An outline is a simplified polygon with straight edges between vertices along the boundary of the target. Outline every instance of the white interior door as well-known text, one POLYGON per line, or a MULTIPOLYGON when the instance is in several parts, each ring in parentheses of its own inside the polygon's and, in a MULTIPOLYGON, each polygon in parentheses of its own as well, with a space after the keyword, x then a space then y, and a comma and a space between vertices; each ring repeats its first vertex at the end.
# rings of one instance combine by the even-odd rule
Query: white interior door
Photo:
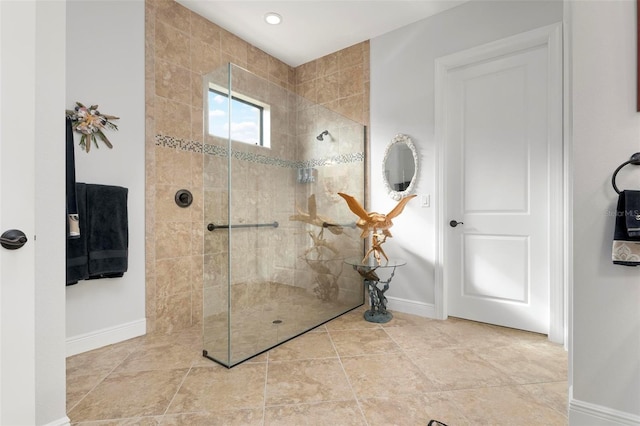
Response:
POLYGON ((66 6, 64 1, 45 2, 35 1, 0 1, 0 234, 10 229, 22 230, 28 240, 22 248, 10 250, 0 246, 0 425, 68 425, 65 413, 65 221, 64 174, 65 160, 63 114, 65 106, 65 28, 66 6))
POLYGON ((29 240, 25 246, 16 250, 10 250, 0 247, 0 424, 15 425, 36 424, 35 411, 35 374, 34 370, 35 348, 34 336, 35 330, 34 316, 35 312, 35 251, 32 239, 35 228, 34 205, 34 128, 32 119, 23 111, 33 111, 33 88, 22 84, 34 82, 35 57, 31 48, 35 31, 31 30, 31 21, 22 18, 33 14, 34 6, 28 2, 0 2, 0 234, 9 229, 19 229, 27 235, 29 240))
POLYGON ((446 204, 444 233, 445 237, 444 266, 448 315, 515 328, 548 334, 550 325, 550 243, 552 186, 557 184, 551 169, 551 156, 563 152, 551 144, 559 141, 550 136, 562 119, 560 110, 554 103, 562 99, 552 95, 550 88, 557 80, 550 72, 548 44, 528 44, 490 57, 484 57, 447 70, 444 88, 446 122, 444 131, 445 169, 444 199, 446 204))

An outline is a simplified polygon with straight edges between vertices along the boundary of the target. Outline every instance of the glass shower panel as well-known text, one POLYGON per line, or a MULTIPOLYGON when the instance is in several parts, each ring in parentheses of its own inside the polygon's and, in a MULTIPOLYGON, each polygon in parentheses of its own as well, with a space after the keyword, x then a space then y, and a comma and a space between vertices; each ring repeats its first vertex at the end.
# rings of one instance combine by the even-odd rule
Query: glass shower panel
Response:
POLYGON ((204 200, 203 205, 204 227, 203 288, 203 343, 207 356, 228 366, 230 356, 229 299, 229 249, 230 229, 221 227, 229 223, 229 148, 229 130, 230 104, 220 105, 212 96, 212 88, 228 88, 230 76, 228 67, 222 67, 203 77, 204 114, 203 119, 203 186, 204 200), (224 133, 220 133, 219 128, 224 129, 224 133))
MULTIPOLYGON (((206 269, 221 267, 205 261, 205 277, 212 276, 210 290, 205 286, 205 303, 213 303, 218 308, 210 309, 205 306, 205 350, 207 356, 229 367, 239 363, 363 304, 364 294, 361 277, 342 261, 347 257, 363 255, 363 241, 354 223, 353 216, 336 192, 346 192, 364 201, 364 127, 231 64, 228 69, 229 86, 224 88, 210 82, 205 83, 226 95, 229 115, 227 123, 226 170, 217 170, 217 176, 227 175, 227 213, 227 217, 226 242, 217 229, 205 233, 206 247, 221 251, 214 258, 228 262, 228 272, 219 274, 206 269), (228 288, 225 294, 219 286, 224 280, 228 288), (218 297, 226 297, 226 310, 218 297), (226 245, 226 259, 222 248, 226 245)), ((205 182, 205 194, 214 197, 223 194, 225 177, 205 182), (221 185, 216 191, 207 187, 208 183, 221 185)), ((212 115, 214 98, 207 98, 205 109, 213 119, 224 115, 219 111, 212 115)), ((211 212, 219 214, 220 210, 215 201, 207 200, 211 212)), ((223 138, 205 135, 205 139, 222 142, 223 138)), ((211 221, 205 210, 205 223, 211 221)))

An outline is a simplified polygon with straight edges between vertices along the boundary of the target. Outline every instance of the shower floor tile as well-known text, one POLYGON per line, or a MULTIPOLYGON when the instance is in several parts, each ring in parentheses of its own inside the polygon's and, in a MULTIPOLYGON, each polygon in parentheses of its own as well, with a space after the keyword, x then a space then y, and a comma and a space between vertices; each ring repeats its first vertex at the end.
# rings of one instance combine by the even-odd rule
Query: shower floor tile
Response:
POLYGON ((438 321, 395 312, 394 319, 385 325, 364 322, 362 307, 230 369, 202 357, 201 327, 166 335, 148 335, 67 358, 67 411, 73 425, 233 425, 246 426, 320 424, 333 426, 394 424, 399 425, 426 425, 431 418, 451 425, 491 424, 496 425, 531 424, 567 425, 567 354, 560 346, 548 342, 545 336, 457 319, 438 321))

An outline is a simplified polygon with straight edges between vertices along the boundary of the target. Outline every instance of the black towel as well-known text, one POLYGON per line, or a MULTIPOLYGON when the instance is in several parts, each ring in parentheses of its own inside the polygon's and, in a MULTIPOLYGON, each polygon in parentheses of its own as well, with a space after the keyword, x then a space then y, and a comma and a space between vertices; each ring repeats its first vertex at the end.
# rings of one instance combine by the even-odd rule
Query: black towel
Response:
POLYGON ((612 247, 612 260, 614 264, 629 266, 636 266, 640 265, 640 191, 623 190, 619 195, 616 211, 616 215, 614 237, 612 247))
MULTIPOLYGON (((77 210, 79 218, 79 225, 80 235, 76 238, 68 238, 66 241, 66 285, 76 284, 79 280, 83 280, 89 278, 88 261, 87 240, 86 206, 86 185, 83 183, 76 183, 74 193, 77 197, 77 210)), ((69 227, 69 221, 67 221, 67 230, 69 227)))
POLYGON ((67 226, 67 238, 79 238, 79 223, 77 199, 76 187, 75 166, 74 141, 73 137, 72 122, 70 118, 66 116, 66 182, 67 226))
POLYGON ((77 183, 76 186, 80 233, 79 239, 67 239, 67 285, 75 284, 80 280, 121 277, 128 268, 128 247, 127 188, 103 185, 77 183))
POLYGON ((89 263, 89 279, 120 277, 128 270, 128 249, 127 188, 115 186, 88 184, 86 193, 87 203, 87 239, 89 263))

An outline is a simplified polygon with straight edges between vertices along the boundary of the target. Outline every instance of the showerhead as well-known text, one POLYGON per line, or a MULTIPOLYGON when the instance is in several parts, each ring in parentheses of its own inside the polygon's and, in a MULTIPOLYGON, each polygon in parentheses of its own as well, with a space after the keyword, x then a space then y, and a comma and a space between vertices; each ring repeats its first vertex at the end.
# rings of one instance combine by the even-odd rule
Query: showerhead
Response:
POLYGON ((319 134, 316 138, 317 140, 322 141, 324 140, 324 136, 329 135, 329 134, 328 130, 324 130, 323 132, 319 134))

